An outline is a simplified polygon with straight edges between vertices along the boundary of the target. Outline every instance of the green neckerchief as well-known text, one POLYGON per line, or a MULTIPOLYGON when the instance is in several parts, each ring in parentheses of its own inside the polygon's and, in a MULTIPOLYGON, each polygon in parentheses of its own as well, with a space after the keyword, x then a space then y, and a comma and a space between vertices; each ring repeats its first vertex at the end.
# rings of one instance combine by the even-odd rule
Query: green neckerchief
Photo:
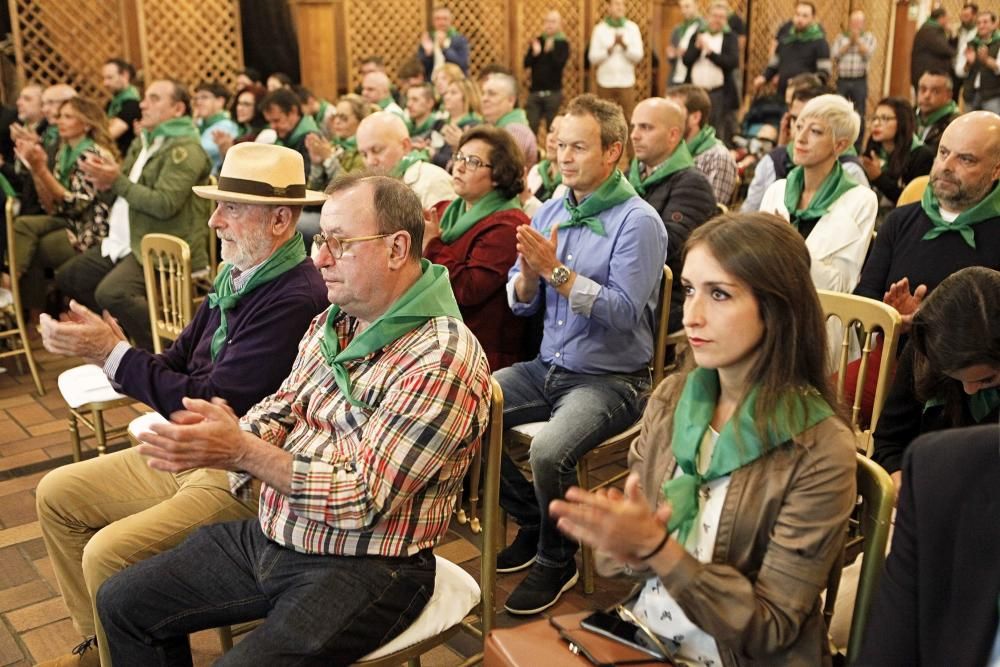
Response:
POLYGON ((623 28, 625 25, 627 19, 625 17, 617 18, 613 18, 609 16, 605 16, 604 21, 606 24, 613 28, 623 28))
POLYGON ((147 141, 147 145, 159 136, 168 137, 185 137, 200 140, 200 134, 190 116, 180 116, 160 123, 150 131, 144 131, 143 134, 147 141))
MULTIPOLYGON (((605 180, 597 190, 588 196, 581 202, 575 205, 571 203, 569 195, 562 200, 564 208, 570 213, 570 218, 558 224, 559 229, 585 226, 595 233, 601 236, 606 236, 606 231, 603 224, 597 216, 604 211, 621 203, 636 195, 636 191, 619 170, 615 169, 611 175, 605 180)), ((542 231, 546 235, 550 233, 551 228, 542 231)))
POLYGON ((220 309, 220 323, 212 336, 210 348, 211 358, 213 362, 225 344, 228 336, 227 312, 236 306, 241 299, 258 287, 275 279, 297 266, 307 257, 301 233, 296 232, 293 236, 272 253, 262 265, 256 269, 240 290, 234 291, 231 276, 233 265, 226 263, 214 282, 214 291, 208 294, 209 307, 220 309))
POLYGON ((138 91, 135 87, 130 85, 116 93, 112 98, 107 109, 107 115, 111 118, 116 117, 121 110, 126 101, 140 101, 140 97, 138 91))
POLYGON ((349 374, 344 362, 360 359, 385 347, 435 317, 444 316, 462 320, 451 286, 447 269, 424 258, 421 262, 422 275, 407 292, 391 305, 389 309, 353 338, 346 348, 340 349, 339 339, 334 323, 340 311, 339 306, 333 304, 327 312, 321 349, 327 364, 332 368, 337 386, 353 406, 372 410, 373 408, 353 396, 349 374))
POLYGON ((58 125, 53 124, 49 124, 42 136, 42 142, 44 146, 49 147, 56 145, 59 141, 58 125))
POLYGON ((440 221, 441 239, 445 244, 450 244, 462 236, 481 220, 496 212, 514 209, 520 209, 520 203, 517 197, 506 199, 497 191, 493 190, 487 194, 472 206, 468 208, 466 202, 461 198, 456 198, 450 203, 440 221))
POLYGON ((449 27, 447 31, 446 32, 447 37, 450 39, 454 37, 454 36, 458 34, 458 30, 453 27, 449 27))
POLYGON ((196 123, 200 132, 203 133, 217 123, 221 121, 229 119, 231 115, 226 111, 220 111, 207 118, 197 120, 196 123))
POLYGON ((484 121, 481 115, 473 111, 471 111, 458 118, 455 122, 456 125, 461 128, 467 125, 476 124, 480 124, 484 121))
POLYGON ((509 112, 508 112, 499 118, 495 124, 496 127, 501 128, 511 124, 516 124, 529 125, 525 111, 520 108, 516 108, 509 112))
POLYGON ((714 126, 709 125, 705 125, 691 140, 686 142, 692 157, 700 155, 721 142, 717 139, 714 126))
MULTIPOLYGON (((879 143, 877 154, 880 160, 881 165, 883 169, 888 162, 889 156, 883 145, 879 143)), ((924 145, 923 142, 915 132, 911 138, 911 142, 909 150, 911 152, 915 151, 920 147, 924 145)))
POLYGON ((932 18, 928 18, 925 22, 924 26, 929 25, 935 26, 943 29, 943 26, 936 20, 932 18))
POLYGON ((555 190, 562 182, 562 176, 560 172, 557 172, 554 178, 549 172, 549 168, 552 162, 546 158, 538 163, 538 171, 542 181, 542 188, 544 197, 539 197, 540 200, 545 201, 551 198, 555 190))
MULTIPOLYGON (((993 387, 988 389, 983 389, 970 396, 965 396, 971 415, 977 424, 995 411, 1000 405, 1000 388, 993 387)), ((933 398, 925 402, 923 410, 925 413, 929 408, 944 406, 944 401, 939 398, 933 398)))
POLYGON ((345 152, 357 152, 357 140, 355 136, 344 138, 337 136, 335 136, 332 141, 333 144, 345 152))
POLYGON ((968 42, 974 47, 977 48, 980 46, 990 46, 994 42, 1000 39, 1000 30, 995 30, 989 37, 988 41, 985 41, 977 35, 968 42))
POLYGON ((544 43, 547 39, 551 38, 555 41, 567 41, 567 38, 564 32, 559 31, 553 35, 549 36, 545 35, 544 33, 539 36, 538 40, 544 43))
POLYGON ((391 104, 395 103, 395 100, 390 96, 378 101, 377 104, 380 108, 380 109, 384 110, 391 104))
POLYGON ((846 192, 858 185, 843 169, 838 159, 831 171, 825 178, 805 209, 799 209, 798 205, 804 186, 804 170, 803 166, 796 166, 787 174, 784 195, 784 204, 789 213, 791 224, 798 229, 800 223, 819 219, 828 212, 829 208, 846 192))
POLYGON ((935 123, 942 118, 950 115, 956 112, 958 108, 954 101, 950 100, 946 105, 931 113, 925 118, 922 117, 919 110, 916 113, 916 121, 918 130, 922 130, 927 127, 935 123))
POLYGON ((421 122, 419 126, 415 126, 409 118, 406 119, 407 128, 411 137, 423 134, 432 130, 436 122, 436 118, 431 113, 425 120, 421 122))
POLYGON ((782 39, 782 43, 787 44, 795 42, 800 42, 804 43, 824 38, 824 34, 820 25, 814 22, 809 25, 806 29, 799 31, 794 28, 788 31, 782 39))
POLYGON ((83 153, 94 145, 94 140, 85 135, 73 148, 67 143, 63 143, 58 152, 56 158, 56 178, 66 189, 70 188, 72 170, 77 161, 83 153))
POLYGON ((685 141, 681 141, 670 157, 656 168, 647 178, 642 179, 638 159, 633 158, 630 168, 628 180, 639 196, 644 197, 648 190, 674 173, 694 166, 692 155, 685 141))
POLYGON ((931 220, 932 228, 923 236, 921 240, 932 240, 947 232, 958 232, 971 248, 976 249, 975 233, 972 227, 985 220, 1000 217, 1000 185, 998 185, 982 200, 972 207, 960 213, 954 221, 949 223, 944 220, 940 213, 940 205, 932 187, 925 187, 921 203, 924 212, 931 220))
POLYGON ((426 162, 430 161, 430 155, 427 149, 413 150, 402 158, 398 164, 391 170, 391 177, 401 178, 412 165, 418 162, 426 162))
POLYGON ((688 375, 674 414, 671 443, 672 451, 683 474, 663 483, 662 493, 673 509, 667 526, 669 533, 679 529, 678 542, 684 545, 698 515, 698 492, 704 483, 723 477, 749 464, 835 413, 817 392, 789 394, 776 408, 774 416, 769 422, 766 439, 762 442, 754 422, 755 407, 758 389, 752 388, 740 405, 738 410, 722 428, 711 455, 709 467, 703 474, 698 471, 698 452, 715 411, 720 390, 717 370, 696 368, 688 375))
POLYGON ((317 112, 313 116, 314 122, 319 126, 323 124, 326 112, 329 107, 329 103, 325 100, 321 99, 319 102, 319 108, 317 112))
POLYGON ((674 29, 680 38, 681 38, 692 24, 698 24, 700 30, 705 26, 704 20, 699 16, 693 17, 695 18, 685 20, 674 29))
POLYGON ((277 145, 294 148, 304 136, 310 133, 321 134, 321 133, 312 116, 307 115, 302 117, 298 123, 287 138, 283 139, 279 138, 275 142, 277 145))
POLYGON ((2 191, 6 198, 16 198, 17 194, 13 187, 4 175, 0 172, 0 191, 2 191))
POLYGON ((732 30, 728 23, 724 23, 722 28, 718 31, 712 32, 707 26, 705 23, 705 32, 711 35, 725 34, 729 34, 732 30))

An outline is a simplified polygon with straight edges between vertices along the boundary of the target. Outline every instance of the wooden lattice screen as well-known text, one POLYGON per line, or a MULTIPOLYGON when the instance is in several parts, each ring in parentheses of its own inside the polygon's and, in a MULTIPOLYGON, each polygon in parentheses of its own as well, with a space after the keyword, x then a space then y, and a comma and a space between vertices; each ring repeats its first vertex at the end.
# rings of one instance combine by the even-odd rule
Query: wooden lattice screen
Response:
POLYGON ((563 73, 563 98, 565 102, 584 91, 584 61, 589 39, 589 30, 585 23, 585 9, 583 0, 553 0, 549 2, 530 2, 519 4, 515 27, 515 49, 512 55, 516 72, 525 92, 530 84, 530 71, 523 67, 523 58, 528 49, 532 39, 541 34, 544 16, 551 10, 558 10, 562 18, 563 30, 570 45, 570 58, 563 73))
POLYGON ((349 89, 360 84, 357 74, 361 60, 370 55, 381 55, 385 60, 387 74, 393 81, 400 64, 416 56, 420 33, 428 24, 426 0, 347 0, 347 28, 346 32, 347 44, 349 89))
POLYGON ((470 46, 470 70, 473 76, 484 66, 491 63, 497 63, 509 65, 516 54, 511 54, 509 42, 509 32, 510 0, 458 0, 448 3, 454 18, 454 27, 469 38, 470 46))
POLYGON ((238 0, 139 0, 139 7, 142 59, 146 81, 164 77, 175 78, 192 86, 203 80, 220 82, 231 90, 235 85, 236 71, 242 67, 242 46, 238 0))
POLYGON ((46 85, 57 82, 66 82, 75 87, 83 95, 102 101, 107 100, 107 94, 101 85, 100 69, 107 59, 121 56, 125 33, 124 18, 120 1, 96 0, 68 2, 64 0, 10 0, 18 76, 21 81, 32 80, 46 85))
MULTIPOLYGON (((638 99, 642 99, 650 95, 651 86, 652 56, 650 48, 651 40, 650 28, 652 4, 647 0, 626 0, 626 17, 638 25, 641 31, 644 47, 643 58, 636 68, 636 87, 638 95, 638 99)), ((602 19, 605 3, 598 0, 594 5, 593 18, 595 22, 602 19)), ((588 42, 589 40, 590 29, 588 29, 588 42)))

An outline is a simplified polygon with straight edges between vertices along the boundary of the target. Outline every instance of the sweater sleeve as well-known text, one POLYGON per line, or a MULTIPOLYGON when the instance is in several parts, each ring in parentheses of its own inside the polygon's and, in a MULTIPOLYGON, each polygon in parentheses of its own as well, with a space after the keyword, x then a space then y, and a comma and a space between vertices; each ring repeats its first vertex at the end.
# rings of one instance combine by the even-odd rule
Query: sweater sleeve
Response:
POLYGON ((854 290, 854 294, 877 300, 882 301, 888 286, 889 271, 893 260, 893 253, 894 239, 897 228, 903 219, 903 213, 908 207, 891 212, 881 227, 872 245, 871 252, 862 270, 860 281, 854 290))
POLYGON ((921 420, 923 408, 915 395, 914 352, 912 344, 907 344, 900 357, 874 435, 874 447, 872 458, 890 473, 900 470, 904 454, 909 445, 921 432, 921 420))

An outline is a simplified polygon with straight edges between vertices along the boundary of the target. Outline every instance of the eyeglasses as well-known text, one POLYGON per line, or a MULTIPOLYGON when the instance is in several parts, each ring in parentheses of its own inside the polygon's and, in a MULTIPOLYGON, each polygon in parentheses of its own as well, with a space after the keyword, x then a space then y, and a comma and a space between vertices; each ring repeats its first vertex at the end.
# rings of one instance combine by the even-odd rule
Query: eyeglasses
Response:
POLYGON ((887 124, 897 120, 896 116, 877 115, 869 117, 869 124, 887 124))
POLYGON ((463 162, 469 171, 475 171, 482 167, 492 168, 494 165, 483 162, 480 158, 473 156, 468 156, 460 153, 455 153, 452 159, 453 167, 456 167, 463 162))
POLYGON ((331 256, 335 259, 340 259, 350 244, 355 243, 384 238, 393 234, 385 234, 348 238, 340 238, 319 233, 313 236, 313 240, 314 244, 325 245, 331 256))

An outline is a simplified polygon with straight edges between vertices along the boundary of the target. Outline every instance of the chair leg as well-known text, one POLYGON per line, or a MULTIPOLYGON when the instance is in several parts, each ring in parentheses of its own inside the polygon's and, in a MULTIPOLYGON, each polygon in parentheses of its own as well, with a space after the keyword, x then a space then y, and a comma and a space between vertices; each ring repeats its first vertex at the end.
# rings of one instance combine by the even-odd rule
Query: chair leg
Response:
POLYGON ((223 654, 227 652, 233 648, 233 643, 232 628, 229 626, 218 627, 217 630, 223 654))
POLYGON ((68 423, 73 453, 73 458, 74 462, 79 462, 81 459, 81 446, 78 422, 75 414, 71 408, 68 418, 68 423))
POLYGON ((23 346, 24 354, 36 388, 40 396, 44 394, 44 390, 29 342, 26 325, 23 314, 18 308, 16 314, 19 337, 23 346))
POLYGON ((98 456, 102 456, 106 454, 106 434, 102 411, 93 409, 92 414, 98 456))
POLYGON ((471 463, 469 473, 469 514, 470 528, 474 534, 479 534, 482 530, 478 512, 478 508, 480 496, 481 476, 481 467, 482 461, 481 456, 476 456, 471 463))
MULTIPOLYGON (((594 593, 594 574, 593 551, 588 545, 582 545, 582 562, 584 589, 585 596, 594 593)), ((578 480, 581 488, 591 490, 589 464, 586 453, 580 459, 577 465, 578 480)))
POLYGON ((407 660, 407 667, 421 667, 421 663, 420 656, 416 656, 407 660))

